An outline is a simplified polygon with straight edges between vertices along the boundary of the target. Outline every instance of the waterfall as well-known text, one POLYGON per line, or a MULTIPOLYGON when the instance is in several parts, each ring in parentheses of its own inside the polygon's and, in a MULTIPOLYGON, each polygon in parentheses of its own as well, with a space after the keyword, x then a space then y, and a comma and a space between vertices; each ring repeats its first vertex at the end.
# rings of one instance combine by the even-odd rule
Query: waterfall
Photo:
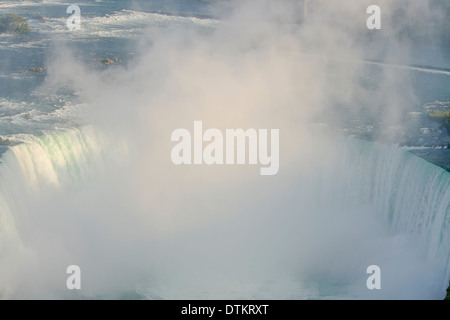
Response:
POLYGON ((427 257, 447 267, 442 282, 442 291, 448 286, 450 266, 450 173, 408 152, 397 146, 388 146, 349 138, 342 151, 343 155, 338 166, 341 173, 335 181, 334 187, 343 190, 346 202, 371 203, 375 205, 375 214, 380 216, 388 222, 391 234, 406 233, 415 235, 426 248, 427 257))
MULTIPOLYGON (((313 273, 333 278, 340 272, 345 275, 338 282, 357 282, 367 276, 363 272, 355 276, 356 270, 372 257, 360 258, 358 249, 345 248, 350 242, 365 242, 365 237, 371 238, 366 247, 377 252, 373 261, 380 258, 390 268, 389 261, 401 259, 404 246, 415 251, 415 243, 397 245, 398 235, 408 235, 407 241, 415 239, 427 263, 432 265, 440 287, 430 280, 433 293, 413 296, 438 298, 448 285, 450 258, 450 174, 397 146, 388 146, 351 138, 338 138, 329 144, 330 157, 314 167, 304 169, 297 174, 288 173, 280 176, 281 182, 272 187, 279 192, 269 197, 259 191, 273 184, 250 183, 254 191, 241 187, 228 192, 233 198, 219 198, 210 202, 218 207, 210 214, 220 215, 224 212, 237 212, 236 217, 223 220, 220 229, 212 224, 209 230, 198 228, 198 240, 188 240, 202 248, 210 246, 225 248, 235 240, 236 246, 210 257, 217 257, 217 264, 208 265, 212 269, 231 259, 220 257, 241 247, 246 248, 238 258, 252 260, 264 271, 263 264, 275 261, 290 261, 294 268, 315 269, 313 273), (373 219, 386 229, 374 235, 366 232, 371 229, 360 221, 373 219), (319 271, 328 267, 321 262, 324 256, 331 256, 335 251, 338 258, 333 260, 333 271, 319 271), (259 199, 259 205, 237 200, 244 192, 252 199, 259 199), (252 249, 264 247, 265 259, 249 254, 252 249), (256 219, 260 224, 250 232, 235 226, 254 226, 256 219), (348 233, 354 233, 353 240, 338 240, 346 237, 348 233), (334 244, 336 248, 326 252, 321 250, 334 244), (317 234, 307 233, 308 229, 317 230, 317 234), (358 266, 348 271, 353 262, 358 266)), ((133 272, 133 265, 152 266, 156 276, 169 273, 172 268, 183 268, 182 257, 187 258, 182 248, 177 261, 161 253, 177 246, 183 248, 183 235, 174 235, 154 241, 149 232, 142 232, 139 214, 133 215, 141 207, 127 197, 123 190, 132 189, 131 185, 121 185, 120 191, 110 192, 118 188, 108 180, 119 169, 117 158, 127 150, 117 141, 113 143, 90 127, 48 133, 38 137, 30 135, 17 136, 24 142, 9 148, 2 156, 0 169, 0 297, 65 297, 65 266, 72 264, 75 257, 83 257, 84 265, 91 264, 104 272, 111 258, 116 265, 122 260, 128 260, 127 266, 120 266, 120 272, 133 272), (143 254, 134 254, 135 244, 130 238, 135 229, 147 256, 144 260, 143 254), (93 264, 98 251, 105 255, 104 261, 93 264), (110 189, 103 195, 98 191, 106 186, 110 189), (158 260, 162 265, 155 266, 154 260, 158 260), (103 184, 98 179, 107 179, 103 184), (130 233, 123 231, 128 226, 130 233), (115 207, 121 208, 114 214, 115 207)), ((179 215, 193 214, 200 209, 188 194, 186 202, 175 208, 179 215)), ((402 289, 388 283, 387 298, 402 297, 402 289)), ((367 298, 365 283, 347 296, 367 298)), ((176 288, 165 294, 150 292, 143 295, 172 298, 176 288)), ((108 285, 96 287, 96 295, 108 294, 108 285)), ((197 259, 189 262, 197 268, 202 268, 197 259)), ((390 280, 397 277, 399 270, 393 270, 390 280)), ((305 295, 295 293, 291 297, 304 299, 305 295)), ((99 277, 91 276, 89 280, 95 282, 99 277)), ((411 275, 416 276, 420 270, 413 270, 411 275)), ((200 187, 199 194, 207 194, 200 187)), ((206 210, 211 211, 211 206, 205 205, 206 210)), ((146 215, 154 214, 145 210, 146 215)), ((424 279, 432 275, 424 274, 424 279)))

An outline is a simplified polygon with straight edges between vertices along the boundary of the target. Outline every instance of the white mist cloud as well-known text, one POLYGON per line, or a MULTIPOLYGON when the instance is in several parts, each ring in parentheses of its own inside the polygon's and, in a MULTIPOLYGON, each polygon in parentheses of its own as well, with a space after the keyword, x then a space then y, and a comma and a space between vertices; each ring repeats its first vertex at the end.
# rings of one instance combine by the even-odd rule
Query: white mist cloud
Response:
MULTIPOLYGON (((381 236, 390 244, 383 222, 372 218, 377 209, 351 198, 352 188, 326 190, 339 173, 340 140, 310 124, 326 120, 332 126, 334 121, 333 106, 363 96, 372 112, 379 112, 387 126, 394 126, 415 98, 410 83, 403 75, 389 71, 384 72, 377 90, 368 92, 357 84, 363 71, 362 61, 368 44, 360 39, 365 35, 366 1, 325 1, 299 26, 303 5, 298 1, 232 1, 230 16, 216 23, 213 29, 169 27, 149 29, 139 45, 137 57, 126 65, 102 71, 89 70, 66 49, 55 48, 55 58, 48 64, 48 78, 43 90, 68 87, 78 92, 80 100, 87 104, 83 116, 103 140, 94 149, 85 148, 87 170, 81 184, 70 182, 58 188, 45 186, 16 212, 19 234, 26 235, 21 240, 31 258, 24 258, 25 254, 12 258, 21 271, 7 270, 8 280, 3 280, 6 297, 71 297, 61 285, 65 283, 65 268, 71 264, 81 265, 83 296, 103 297, 136 288, 148 298, 197 298, 205 290, 208 297, 269 298, 303 298, 322 289, 311 283, 319 279, 331 283, 365 283, 365 276, 358 273, 374 262, 371 250, 381 236), (201 120, 206 128, 280 129, 280 169, 277 175, 270 177, 259 176, 259 166, 175 166, 171 160, 171 132, 178 128, 191 128, 194 120, 201 120), (350 197, 348 205, 340 197, 350 197)), ((402 42, 392 46, 399 38, 388 26, 394 9, 403 8, 404 2, 380 1, 384 22, 380 44, 390 58, 407 60, 407 49, 402 42)), ((405 15, 416 15, 423 2, 409 2, 405 15)), ((349 293, 364 296, 368 294, 359 287, 349 293)), ((93 134, 89 132, 67 148, 74 146, 93 134)), ((397 298, 395 290, 384 297, 397 298)), ((376 249, 375 258, 386 259, 376 249)), ((397 282, 401 287, 409 278, 397 282)))

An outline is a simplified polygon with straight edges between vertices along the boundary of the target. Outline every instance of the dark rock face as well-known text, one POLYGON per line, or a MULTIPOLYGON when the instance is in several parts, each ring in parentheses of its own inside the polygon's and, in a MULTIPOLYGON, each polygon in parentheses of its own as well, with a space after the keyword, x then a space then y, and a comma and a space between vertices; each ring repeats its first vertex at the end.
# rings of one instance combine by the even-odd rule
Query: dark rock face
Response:
POLYGON ((31 18, 37 20, 41 23, 45 23, 45 19, 41 16, 34 16, 31 18))
POLYGON ((445 296, 444 300, 450 300, 450 283, 449 281, 449 286, 446 291, 446 298, 445 296))

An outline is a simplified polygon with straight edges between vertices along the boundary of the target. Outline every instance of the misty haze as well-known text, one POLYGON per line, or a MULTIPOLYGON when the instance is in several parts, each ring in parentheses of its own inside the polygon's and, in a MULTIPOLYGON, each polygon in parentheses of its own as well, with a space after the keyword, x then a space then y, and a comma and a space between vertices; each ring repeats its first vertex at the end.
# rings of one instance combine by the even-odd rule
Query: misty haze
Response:
POLYGON ((444 299, 450 278, 450 2, 445 0, 400 0, 396 1, 334 0, 202 0, 0 1, 0 299, 444 299), (234 162, 226 158, 225 135, 228 129, 255 129, 255 139, 246 138, 247 146, 234 162), (193 139, 181 149, 177 165, 170 157, 179 139, 171 140, 172 132, 186 127, 193 139), (368 28, 368 6, 376 4, 380 9, 380 28, 368 28), (374 265, 380 269, 381 288, 369 288, 367 268, 374 265), (81 287, 68 285, 71 271, 81 270, 81 287), (204 131, 195 137, 195 121, 202 121, 204 131), (256 132, 265 134, 269 145, 256 141, 256 132))

